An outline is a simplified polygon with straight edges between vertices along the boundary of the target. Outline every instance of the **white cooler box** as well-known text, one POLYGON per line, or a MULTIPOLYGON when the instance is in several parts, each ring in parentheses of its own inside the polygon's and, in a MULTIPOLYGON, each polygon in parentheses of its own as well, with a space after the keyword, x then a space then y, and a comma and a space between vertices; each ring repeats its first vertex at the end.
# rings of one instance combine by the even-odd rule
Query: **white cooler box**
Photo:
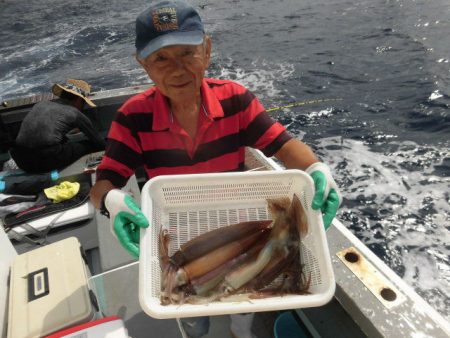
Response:
POLYGON ((111 316, 100 319, 79 325, 57 332, 46 337, 47 338, 128 338, 128 333, 124 325, 123 320, 116 316, 111 316))
POLYGON ((11 264, 10 277, 8 321, 8 338, 41 337, 70 326, 96 319, 98 308, 95 296, 88 286, 89 270, 83 258, 82 250, 78 239, 73 237, 15 256, 11 264))

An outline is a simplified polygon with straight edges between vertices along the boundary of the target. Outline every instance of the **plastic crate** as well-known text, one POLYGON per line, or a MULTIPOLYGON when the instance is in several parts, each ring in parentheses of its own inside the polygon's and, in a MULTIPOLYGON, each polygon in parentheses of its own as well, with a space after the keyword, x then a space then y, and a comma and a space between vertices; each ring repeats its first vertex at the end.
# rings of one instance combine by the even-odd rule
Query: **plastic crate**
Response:
POLYGON ((335 282, 326 237, 320 212, 311 209, 311 203, 314 192, 313 182, 309 175, 299 170, 211 174, 159 176, 147 182, 142 189, 142 209, 152 226, 141 231, 139 285, 139 298, 142 309, 150 316, 161 319, 279 310, 319 306, 328 302, 334 294, 335 282), (307 215, 309 227, 307 235, 302 239, 300 252, 305 272, 311 275, 310 295, 284 295, 246 301, 225 300, 202 304, 160 305, 161 270, 159 262, 158 241, 161 227, 168 229, 171 239, 169 254, 172 255, 182 244, 199 235, 217 228, 244 221, 270 219, 270 214, 267 207, 267 199, 287 196, 291 198, 295 192, 299 197, 307 215))

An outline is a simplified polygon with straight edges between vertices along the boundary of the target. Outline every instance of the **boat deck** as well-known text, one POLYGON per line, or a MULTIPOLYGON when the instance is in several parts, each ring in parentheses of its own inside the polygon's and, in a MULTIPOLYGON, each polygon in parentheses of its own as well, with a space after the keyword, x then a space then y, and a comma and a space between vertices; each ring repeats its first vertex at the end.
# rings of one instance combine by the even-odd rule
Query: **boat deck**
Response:
MULTIPOLYGON (((445 337, 450 337, 450 324, 408 286, 361 242, 339 221, 335 220, 327 233, 328 242, 337 286, 335 296, 328 304, 320 307, 295 310, 297 317, 307 333, 307 337, 445 337), (372 270, 386 279, 397 297, 380 299, 380 292, 370 291, 363 282, 370 273, 362 278, 350 269, 352 262, 345 262, 337 256, 341 251, 355 248, 359 258, 354 261, 356 267, 364 259, 372 264, 372 270)), ((148 337, 150 331, 154 337, 181 337, 182 335, 175 320, 157 320, 150 317, 141 310, 138 298, 138 263, 124 251, 109 230, 109 221, 97 212, 93 219, 83 223, 52 230, 46 238, 49 243, 71 236, 77 236, 87 252, 93 281, 101 308, 105 315, 117 315, 123 318, 130 335, 135 338, 148 337)), ((92 115, 101 132, 106 132, 118 106, 128 97, 142 90, 142 87, 132 87, 96 93, 92 98, 98 106, 92 115)), ((10 141, 1 139, 5 135, 13 139, 16 128, 33 103, 28 101, 25 106, 12 107, 12 104, 0 107, 0 128, 1 134, 0 143, 4 141, 3 147, 10 141)), ((253 326, 253 333, 260 338, 274 337, 273 324, 280 312, 257 312, 253 326)), ((266 158, 261 153, 247 150, 246 170, 267 170, 280 169, 276 163, 266 158)), ((207 337, 221 338, 230 337, 228 316, 211 317, 211 329, 207 337)), ((140 197, 140 187, 145 180, 143 174, 132 178, 125 189, 130 191, 138 201, 140 197)), ((61 172, 62 177, 83 172, 87 158, 83 158, 61 172)), ((35 246, 29 243, 14 243, 18 253, 32 250, 35 246)), ((0 149, 0 165, 5 158, 4 149, 0 149)), ((387 288, 382 286, 381 291, 387 288)))
MULTIPOLYGON (((148 337, 148 332, 152 332, 154 337, 168 338, 183 337, 175 319, 166 319, 162 320, 149 317, 140 308, 137 291, 138 270, 138 263, 136 262, 114 270, 94 276, 92 280, 95 286, 100 305, 103 311, 120 316, 124 319, 130 336, 136 338, 148 337)), ((313 337, 358 338, 366 336, 343 309, 337 301, 334 299, 322 307, 300 310, 296 311, 307 333, 307 337, 313 337)), ((259 338, 274 338, 273 325, 280 311, 255 313, 252 330, 255 336, 259 338)), ((229 316, 214 316, 210 318, 211 328, 206 338, 231 338, 229 327, 229 316)))

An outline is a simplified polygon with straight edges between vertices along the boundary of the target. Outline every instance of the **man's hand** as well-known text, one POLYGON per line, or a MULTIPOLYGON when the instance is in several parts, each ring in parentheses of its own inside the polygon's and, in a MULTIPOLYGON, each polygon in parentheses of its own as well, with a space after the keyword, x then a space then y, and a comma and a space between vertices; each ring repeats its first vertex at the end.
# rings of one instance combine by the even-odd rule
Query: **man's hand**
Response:
POLYGON ((149 227, 149 222, 140 209, 135 201, 131 196, 119 189, 112 189, 105 196, 102 203, 102 212, 105 208, 108 214, 109 213, 111 229, 118 239, 121 244, 129 253, 135 257, 139 257, 139 243, 140 229, 149 227))
POLYGON ((327 230, 336 214, 339 207, 342 201, 342 198, 338 188, 331 174, 329 167, 323 163, 318 162, 313 164, 306 169, 306 172, 313 178, 315 186, 315 194, 312 203, 312 208, 316 210, 320 209, 322 211, 324 227, 327 230))

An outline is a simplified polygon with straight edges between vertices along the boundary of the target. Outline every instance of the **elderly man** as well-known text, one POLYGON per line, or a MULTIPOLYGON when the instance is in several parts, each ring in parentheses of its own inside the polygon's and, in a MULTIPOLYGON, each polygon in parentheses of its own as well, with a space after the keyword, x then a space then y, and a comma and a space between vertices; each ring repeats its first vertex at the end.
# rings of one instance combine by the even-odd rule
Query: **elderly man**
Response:
MULTIPOLYGON (((245 147, 250 146, 262 150, 266 156, 276 156, 286 167, 305 170, 313 177, 316 187, 313 208, 322 210, 326 227, 330 224, 339 206, 341 200, 338 189, 327 166, 320 162, 308 146, 288 134, 285 128, 271 118, 255 96, 244 87, 231 81, 203 78, 210 63, 212 43, 210 37, 205 34, 202 22, 196 10, 182 1, 164 1, 153 5, 138 16, 136 23, 136 58, 154 83, 153 87, 129 99, 121 108, 109 131, 107 148, 102 162, 97 171, 97 181, 91 191, 91 199, 94 205, 110 217, 112 227, 122 245, 134 256, 139 256, 139 229, 149 225, 148 221, 132 198, 120 190, 138 167, 143 165, 149 178, 161 175, 235 171, 242 170, 245 158, 245 147)), ((186 320, 182 324, 190 336, 200 336, 206 333, 208 324, 205 318, 186 320)), ((251 316, 237 316, 232 322, 232 331, 235 336, 248 337, 250 331, 245 329, 243 323, 251 323, 251 316)))

